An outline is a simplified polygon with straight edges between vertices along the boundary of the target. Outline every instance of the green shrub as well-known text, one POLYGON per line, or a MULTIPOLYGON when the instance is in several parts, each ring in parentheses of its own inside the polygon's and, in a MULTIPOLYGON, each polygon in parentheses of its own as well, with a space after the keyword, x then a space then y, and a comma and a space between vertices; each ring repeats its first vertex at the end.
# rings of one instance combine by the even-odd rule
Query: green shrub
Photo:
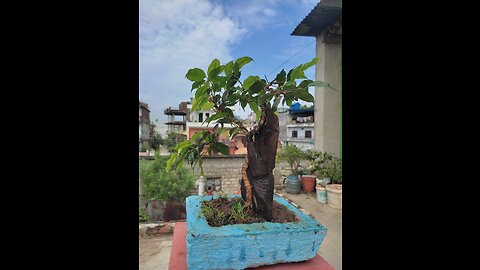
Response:
POLYGON ((180 169, 176 171, 171 171, 167 173, 165 169, 168 156, 161 156, 157 153, 154 161, 140 163, 140 176, 143 189, 142 197, 148 200, 154 200, 165 201, 171 199, 183 203, 186 197, 189 196, 192 190, 195 186, 194 177, 192 173, 185 169, 180 169))
POLYGON ((140 209, 139 212, 139 222, 150 222, 151 220, 150 216, 146 213, 145 209, 140 209))
POLYGON ((297 175, 300 173, 299 169, 301 161, 306 159, 306 154, 302 150, 298 148, 294 145, 289 145, 279 150, 277 154, 277 160, 280 162, 287 162, 290 166, 292 173, 292 175, 297 175))

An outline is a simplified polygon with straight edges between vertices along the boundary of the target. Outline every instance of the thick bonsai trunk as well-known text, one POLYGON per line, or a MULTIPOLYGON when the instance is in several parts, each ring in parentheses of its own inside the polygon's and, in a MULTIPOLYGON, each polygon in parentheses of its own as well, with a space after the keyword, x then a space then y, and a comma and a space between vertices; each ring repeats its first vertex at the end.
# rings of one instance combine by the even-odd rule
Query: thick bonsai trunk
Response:
POLYGON ((275 160, 278 142, 279 132, 279 126, 278 117, 269 108, 263 108, 263 116, 259 123, 258 128, 253 130, 247 137, 247 154, 246 169, 246 175, 249 179, 245 179, 245 174, 241 186, 241 191, 243 200, 252 205, 254 211, 264 217, 267 221, 271 221, 272 217, 273 194, 274 184, 274 179, 272 171, 275 167, 275 160), (248 186, 251 186, 251 198, 249 198, 247 190, 248 186))

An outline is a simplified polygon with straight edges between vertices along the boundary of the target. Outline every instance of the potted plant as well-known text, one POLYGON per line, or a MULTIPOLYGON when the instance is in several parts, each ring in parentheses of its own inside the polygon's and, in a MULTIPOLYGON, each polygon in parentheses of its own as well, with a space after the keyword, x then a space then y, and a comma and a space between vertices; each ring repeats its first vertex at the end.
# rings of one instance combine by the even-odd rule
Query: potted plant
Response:
POLYGON ((301 171, 300 166, 301 161, 306 157, 304 152, 294 145, 288 145, 280 150, 277 155, 277 160, 280 162, 286 162, 290 167, 290 173, 285 180, 285 185, 287 193, 297 194, 301 192, 301 188, 299 175, 301 171))
POLYGON ((322 153, 321 151, 312 150, 308 150, 306 153, 307 158, 310 162, 310 174, 315 175, 316 179, 316 184, 315 188, 317 201, 323 203, 327 203, 327 194, 325 186, 331 182, 330 180, 331 170, 329 164, 330 155, 326 153, 322 153))
POLYGON ((315 161, 315 173, 319 180, 316 182, 321 186, 326 187, 326 185, 330 184, 332 180, 331 179, 333 172, 333 155, 330 154, 326 152, 324 153, 320 153, 318 158, 315 161))
POLYGON ((341 158, 333 157, 332 159, 331 174, 332 184, 326 185, 327 195, 327 203, 330 207, 338 209, 342 209, 342 162, 341 158))
POLYGON ((191 196, 187 198, 187 265, 198 268, 213 269, 243 269, 248 267, 310 259, 314 257, 326 233, 326 228, 310 217, 303 215, 294 207, 276 196, 274 201, 283 205, 299 215, 302 220, 297 223, 287 223, 276 226, 271 226, 274 198, 274 179, 272 171, 274 169, 279 135, 279 121, 275 112, 280 104, 290 106, 294 101, 303 100, 307 102, 314 102, 314 98, 308 91, 309 86, 317 85, 328 86, 326 83, 309 81, 303 72, 319 61, 316 57, 309 62, 295 67, 287 73, 283 69, 273 80, 263 79, 258 76, 249 76, 241 81, 242 67, 254 59, 248 57, 242 57, 222 65, 218 59, 214 59, 206 71, 196 67, 187 71, 186 78, 191 81, 195 97, 192 102, 192 110, 212 109, 216 112, 204 120, 206 124, 216 121, 212 132, 207 130, 194 134, 191 139, 179 143, 166 165, 167 171, 181 167, 185 159, 191 166, 202 166, 202 158, 205 152, 218 152, 229 156, 229 147, 219 141, 219 136, 223 131, 224 123, 234 126, 229 132, 231 138, 239 134, 245 135, 247 152, 244 165, 242 166, 241 197, 246 209, 262 217, 266 222, 262 223, 263 229, 254 224, 229 225, 217 228, 210 227, 200 213, 202 201, 215 199, 213 196, 191 196), (251 129, 247 129, 240 120, 235 117, 230 107, 238 104, 244 109, 247 105, 256 115, 256 125, 251 129), (292 248, 293 243, 304 240, 305 246, 311 246, 307 250, 292 248), (280 232, 284 245, 278 245, 272 250, 272 243, 277 240, 280 232))

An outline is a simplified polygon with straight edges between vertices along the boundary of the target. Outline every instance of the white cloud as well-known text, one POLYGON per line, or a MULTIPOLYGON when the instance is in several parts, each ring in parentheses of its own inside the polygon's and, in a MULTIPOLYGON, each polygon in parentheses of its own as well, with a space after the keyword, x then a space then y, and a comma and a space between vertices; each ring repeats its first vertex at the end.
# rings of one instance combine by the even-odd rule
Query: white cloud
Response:
POLYGON ((190 99, 191 82, 184 78, 188 69, 195 67, 206 69, 213 58, 217 58, 224 62, 233 59, 228 47, 235 42, 247 31, 225 15, 224 11, 220 5, 215 5, 206 0, 184 0, 166 1, 140 0, 140 99, 148 103, 155 118, 162 117, 163 110, 169 106, 175 107, 179 103, 190 99))
MULTIPOLYGON (((191 82, 184 77, 188 69, 196 67, 206 69, 213 58, 218 58, 223 64, 233 59, 231 51, 232 45, 237 43, 249 33, 276 23, 285 23, 280 16, 280 8, 302 7, 312 9, 318 1, 310 0, 261 0, 226 1, 222 0, 140 0, 140 90, 139 98, 143 101, 148 103, 152 113, 151 119, 164 119, 163 110, 170 106, 175 107, 181 102, 190 100, 191 82)), ((285 51, 282 56, 291 56, 291 51, 285 51)), ((297 48, 294 43, 293 49, 297 48)))

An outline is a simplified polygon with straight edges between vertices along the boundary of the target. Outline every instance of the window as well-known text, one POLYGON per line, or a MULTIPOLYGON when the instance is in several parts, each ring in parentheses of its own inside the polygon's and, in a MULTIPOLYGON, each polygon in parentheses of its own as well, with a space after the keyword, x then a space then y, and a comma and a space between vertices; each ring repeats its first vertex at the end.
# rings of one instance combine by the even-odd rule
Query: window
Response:
POLYGON ((199 113, 198 121, 201 122, 203 122, 203 113, 199 113))
POLYGON ((222 190, 221 178, 219 177, 208 177, 207 180, 207 191, 214 192, 212 191, 216 191, 218 192, 222 190))
POLYGON ((308 130, 306 131, 305 132, 305 138, 312 138, 312 131, 308 130))
POLYGON ((209 118, 210 114, 209 116, 209 113, 205 113, 205 118, 209 118))
POLYGON ((293 132, 292 130, 292 137, 294 138, 298 137, 298 131, 294 130, 293 132))

